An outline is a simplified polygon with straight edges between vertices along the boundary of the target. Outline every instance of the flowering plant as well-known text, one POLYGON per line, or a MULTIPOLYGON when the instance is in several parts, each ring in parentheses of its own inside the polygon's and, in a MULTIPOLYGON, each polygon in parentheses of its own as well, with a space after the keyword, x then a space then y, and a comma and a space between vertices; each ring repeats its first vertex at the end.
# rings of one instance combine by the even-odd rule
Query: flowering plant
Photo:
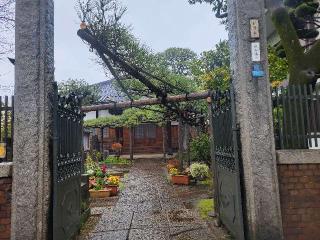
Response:
POLYGON ((105 175, 107 171, 107 168, 106 164, 102 164, 100 168, 103 174, 105 175))
POLYGON ((177 168, 170 168, 169 170, 169 174, 173 176, 175 176, 179 174, 179 172, 177 168))
POLYGON ((106 180, 105 182, 104 178, 96 177, 90 177, 89 180, 89 188, 92 189, 97 190, 101 190, 105 188, 106 186, 106 180))
POLYGON ((109 185, 114 185, 119 186, 120 182, 120 177, 118 176, 109 176, 111 177, 107 178, 107 181, 109 185))
POLYGON ((190 167, 190 172, 192 177, 196 179, 201 180, 205 179, 209 177, 209 168, 206 164, 198 163, 193 163, 190 167))

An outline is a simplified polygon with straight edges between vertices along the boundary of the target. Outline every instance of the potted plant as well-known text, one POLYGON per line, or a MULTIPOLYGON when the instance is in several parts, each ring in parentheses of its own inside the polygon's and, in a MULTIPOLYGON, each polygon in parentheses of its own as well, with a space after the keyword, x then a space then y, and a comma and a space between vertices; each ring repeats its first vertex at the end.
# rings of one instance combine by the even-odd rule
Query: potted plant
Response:
POLYGON ((168 166, 171 166, 175 168, 178 168, 180 163, 179 164, 179 160, 175 158, 168 160, 168 166))
POLYGON ((105 198, 110 197, 111 193, 111 189, 105 187, 105 182, 103 178, 96 178, 94 179, 90 179, 91 188, 89 191, 91 199, 92 198, 105 198))
POLYGON ((117 157, 119 158, 121 154, 122 146, 122 144, 120 143, 113 143, 111 147, 113 151, 115 151, 117 157))
POLYGON ((120 177, 118 176, 111 176, 107 178, 107 186, 110 190, 111 188, 111 196, 116 196, 118 194, 118 190, 120 182, 120 177))
POLYGON ((169 171, 170 176, 171 174, 171 181, 173 184, 182 185, 189 185, 189 176, 186 174, 178 172, 180 171, 176 168, 171 168, 169 171))
POLYGON ((192 177, 196 180, 201 181, 207 179, 209 176, 209 168, 206 164, 202 163, 193 163, 190 167, 190 173, 192 177))

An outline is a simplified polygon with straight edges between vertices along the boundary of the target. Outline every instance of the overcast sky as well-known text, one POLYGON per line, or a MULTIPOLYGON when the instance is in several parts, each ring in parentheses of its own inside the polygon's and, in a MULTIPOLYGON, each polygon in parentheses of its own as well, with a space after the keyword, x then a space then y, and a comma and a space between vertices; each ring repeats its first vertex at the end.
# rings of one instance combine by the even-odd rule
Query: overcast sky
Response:
MULTIPOLYGON (((134 33, 140 40, 150 47, 156 52, 162 51, 170 47, 184 47, 189 48, 199 53, 205 50, 212 49, 219 40, 228 38, 223 26, 219 24, 219 20, 214 17, 209 5, 189 5, 186 0, 122 0, 128 9, 124 21, 132 25, 134 33)), ((70 78, 74 78, 83 79, 90 83, 94 83, 106 80, 106 78, 102 68, 94 62, 95 55, 89 51, 87 46, 77 37, 76 32, 79 27, 79 20, 76 13, 75 8, 77 0, 55 0, 55 69, 56 67, 55 77, 58 82, 70 78)), ((13 75, 14 69, 5 59, 0 62, 0 85, 13 85, 13 75)))

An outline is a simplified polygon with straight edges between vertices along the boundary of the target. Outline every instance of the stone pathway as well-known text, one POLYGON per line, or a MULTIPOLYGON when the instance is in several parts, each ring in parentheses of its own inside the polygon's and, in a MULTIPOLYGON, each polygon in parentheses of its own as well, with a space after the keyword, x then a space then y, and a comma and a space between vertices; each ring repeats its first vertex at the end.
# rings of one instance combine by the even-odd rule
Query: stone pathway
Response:
MULTIPOLYGON (((163 173, 163 166, 161 166, 161 161, 154 160, 141 160, 136 162, 125 179, 125 188, 121 193, 117 202, 112 206, 109 204, 92 209, 92 214, 101 214, 100 218, 88 236, 79 239, 106 240, 189 240, 194 239, 201 240, 224 239, 219 237, 212 231, 210 231, 205 221, 201 220, 197 213, 191 209, 187 209, 183 203, 183 201, 178 195, 177 187, 169 184, 163 173)), ((180 185, 179 188, 187 188, 180 185)))

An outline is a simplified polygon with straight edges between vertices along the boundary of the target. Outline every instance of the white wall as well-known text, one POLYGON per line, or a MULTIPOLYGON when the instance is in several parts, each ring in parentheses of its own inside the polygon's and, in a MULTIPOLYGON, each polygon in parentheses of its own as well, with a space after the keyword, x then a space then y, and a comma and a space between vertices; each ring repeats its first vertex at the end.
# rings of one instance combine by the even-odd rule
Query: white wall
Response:
POLYGON ((84 118, 85 122, 87 120, 96 119, 96 112, 94 111, 90 112, 87 112, 85 117, 84 118))
POLYGON ((108 110, 100 110, 98 114, 99 117, 106 117, 111 116, 111 115, 108 110))

